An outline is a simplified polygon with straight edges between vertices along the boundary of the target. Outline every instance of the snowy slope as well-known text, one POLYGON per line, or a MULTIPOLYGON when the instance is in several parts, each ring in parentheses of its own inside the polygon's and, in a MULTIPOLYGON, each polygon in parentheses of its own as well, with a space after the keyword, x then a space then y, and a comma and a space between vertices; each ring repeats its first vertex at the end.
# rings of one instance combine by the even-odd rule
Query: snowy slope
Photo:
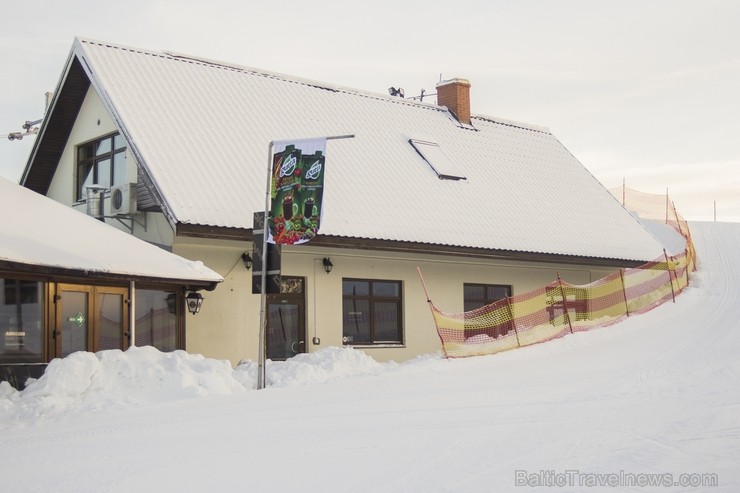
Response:
POLYGON ((449 361, 432 354, 404 364, 379 364, 356 350, 333 348, 268 367, 268 389, 253 392, 254 368, 250 363, 232 371, 227 364, 182 353, 165 355, 148 349, 70 357, 22 394, 0 386, 0 491, 118 492, 137 491, 461 492, 554 491, 550 488, 515 488, 517 477, 531 484, 566 481, 557 491, 738 491, 740 487, 740 350, 740 224, 691 223, 701 271, 692 275, 692 285, 673 303, 614 326, 492 356, 449 361), (660 481, 661 486, 589 486, 593 482, 660 481), (718 487, 665 487, 666 481, 690 480, 696 484, 717 479, 718 487))

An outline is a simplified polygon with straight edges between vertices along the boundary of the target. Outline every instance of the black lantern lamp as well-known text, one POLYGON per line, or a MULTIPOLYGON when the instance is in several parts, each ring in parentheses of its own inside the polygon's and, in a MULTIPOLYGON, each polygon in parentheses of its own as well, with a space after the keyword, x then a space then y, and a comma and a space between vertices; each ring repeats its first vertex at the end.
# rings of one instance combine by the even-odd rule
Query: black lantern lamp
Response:
POLYGON ((253 264, 253 260, 250 255, 246 252, 245 252, 241 255, 241 259, 243 260, 244 265, 247 270, 250 270, 253 264))
POLYGON ((331 262, 330 258, 327 257, 323 259, 323 265, 326 272, 328 274, 330 273, 333 267, 333 263, 331 262))
POLYGON ((198 313, 201 309, 204 298, 200 293, 196 292, 191 292, 187 294, 186 299, 187 308, 193 315, 198 313))

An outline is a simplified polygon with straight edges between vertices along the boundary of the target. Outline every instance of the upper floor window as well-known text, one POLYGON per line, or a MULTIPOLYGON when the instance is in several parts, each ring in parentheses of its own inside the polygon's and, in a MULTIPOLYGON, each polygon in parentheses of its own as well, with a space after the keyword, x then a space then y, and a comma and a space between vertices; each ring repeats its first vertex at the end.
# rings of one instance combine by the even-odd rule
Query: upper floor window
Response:
POLYGON ((347 345, 402 344, 403 340, 402 319, 402 286, 400 281, 351 279, 343 279, 343 343, 347 345))
POLYGON ((113 185, 123 184, 126 178, 125 159, 125 143, 123 137, 119 134, 113 134, 91 142, 78 146, 77 153, 76 184, 76 200, 83 200, 86 196, 86 187, 95 184, 109 189, 113 185))

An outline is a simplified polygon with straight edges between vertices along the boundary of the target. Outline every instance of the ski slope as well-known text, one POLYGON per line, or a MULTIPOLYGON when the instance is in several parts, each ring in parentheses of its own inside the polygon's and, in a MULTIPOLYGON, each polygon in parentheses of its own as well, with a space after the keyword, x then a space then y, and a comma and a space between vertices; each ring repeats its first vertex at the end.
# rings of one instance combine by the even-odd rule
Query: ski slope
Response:
MULTIPOLYGON (((408 492, 589 491, 740 491, 740 223, 691 223, 700 269, 692 274, 691 285, 675 301, 619 324, 492 356, 448 361, 432 354, 403 364, 377 363, 358 350, 331 348, 268 367, 268 389, 253 392, 254 365, 224 368, 225 363, 182 354, 174 356, 142 349, 104 356, 71 356, 54 370, 54 378, 41 379, 21 394, 0 385, 0 492, 106 492, 191 491, 408 492)), ((433 327, 430 319, 418 323, 433 327)))

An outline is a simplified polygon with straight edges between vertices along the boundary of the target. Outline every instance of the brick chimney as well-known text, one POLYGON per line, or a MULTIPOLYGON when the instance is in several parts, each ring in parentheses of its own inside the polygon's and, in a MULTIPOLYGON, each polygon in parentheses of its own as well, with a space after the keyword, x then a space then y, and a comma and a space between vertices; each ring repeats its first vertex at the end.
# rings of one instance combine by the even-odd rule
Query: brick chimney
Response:
POLYGON ((470 82, 465 79, 456 78, 439 82, 436 86, 437 92, 437 104, 441 106, 445 106, 455 114, 460 122, 464 124, 471 124, 470 101, 470 82))

